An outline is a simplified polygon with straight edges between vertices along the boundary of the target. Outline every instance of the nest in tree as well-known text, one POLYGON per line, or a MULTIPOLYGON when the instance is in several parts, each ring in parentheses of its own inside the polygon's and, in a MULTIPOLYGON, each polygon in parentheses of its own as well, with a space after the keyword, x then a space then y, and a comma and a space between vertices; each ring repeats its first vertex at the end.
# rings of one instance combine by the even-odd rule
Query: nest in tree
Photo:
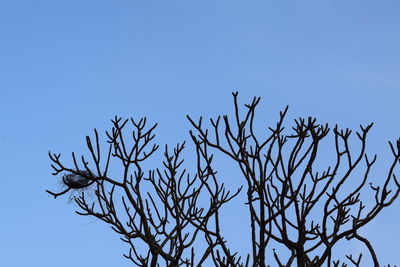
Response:
MULTIPOLYGON (((69 173, 70 174, 66 174, 62 177, 62 181, 68 188, 75 189, 81 189, 90 186, 93 181, 81 175, 69 173)), ((87 172, 82 172, 85 176, 89 176, 89 173, 87 172)))

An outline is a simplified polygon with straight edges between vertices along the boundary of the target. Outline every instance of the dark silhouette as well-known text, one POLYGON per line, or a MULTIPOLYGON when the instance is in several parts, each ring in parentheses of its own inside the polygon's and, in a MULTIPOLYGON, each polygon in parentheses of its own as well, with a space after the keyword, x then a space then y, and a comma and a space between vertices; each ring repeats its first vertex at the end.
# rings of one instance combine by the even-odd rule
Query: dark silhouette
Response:
POLYGON ((374 248, 367 238, 359 234, 359 229, 369 223, 386 207, 390 206, 400 194, 400 184, 396 178, 395 171, 400 159, 400 138, 395 144, 389 143, 394 159, 384 176, 379 178, 380 184, 376 185, 369 181, 368 177, 377 157, 368 157, 365 151, 367 134, 373 125, 361 126, 354 136, 358 141, 356 152, 352 152, 350 145, 353 135, 350 129, 340 130, 337 125, 331 131, 327 124, 319 125, 315 118, 297 119, 293 128, 287 134, 283 124, 288 108, 281 112, 276 126, 269 128, 268 136, 259 138, 254 127, 255 110, 261 98, 256 98, 240 112, 237 100, 237 93, 233 93, 235 114, 232 120, 225 116, 210 120, 209 129, 203 125, 201 117, 198 121, 187 117, 193 127, 190 133, 196 152, 196 172, 193 176, 183 169, 181 155, 186 143, 178 144, 172 151, 165 145, 163 167, 146 172, 142 163, 158 150, 158 145, 152 143, 156 126, 146 127, 146 118, 136 121, 114 117, 112 130, 106 133, 109 145, 102 155, 98 131, 94 130, 95 138, 85 137, 91 156, 90 164, 82 155, 79 165, 76 156, 72 152, 73 166, 67 167, 60 160, 60 154, 49 154, 55 175, 63 174, 62 181, 66 188, 59 193, 47 192, 56 197, 78 189, 78 194, 74 198, 80 209, 77 214, 94 216, 110 225, 130 247, 125 256, 137 266, 231 266, 327 266, 361 266, 362 254, 355 256, 349 254, 343 259, 336 258, 332 249, 341 241, 355 240, 364 244, 375 266, 380 266, 374 248), (249 245, 250 253, 243 258, 229 246, 223 234, 224 225, 220 225, 221 207, 241 192, 242 187, 232 192, 225 187, 212 166, 213 158, 211 151, 218 151, 234 161, 240 169, 244 184, 242 193, 246 199, 248 213, 237 216, 249 219, 251 239, 249 245), (335 156, 332 165, 317 162, 323 140, 328 136, 329 132, 333 132, 331 153, 335 156), (114 160, 122 165, 122 175, 116 178, 109 177, 108 170, 114 160), (134 129, 127 135, 128 124, 134 129), (94 196, 88 197, 87 191, 92 191, 94 196), (276 250, 276 245, 287 250, 276 250), (368 199, 361 197, 369 193, 368 199))

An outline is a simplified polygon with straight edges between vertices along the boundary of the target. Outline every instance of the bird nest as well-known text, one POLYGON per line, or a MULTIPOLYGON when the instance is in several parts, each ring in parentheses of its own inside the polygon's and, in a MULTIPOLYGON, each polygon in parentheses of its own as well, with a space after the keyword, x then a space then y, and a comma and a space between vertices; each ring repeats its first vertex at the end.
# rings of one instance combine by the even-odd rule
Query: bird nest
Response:
POLYGON ((72 189, 80 189, 85 188, 91 185, 93 181, 93 180, 87 178, 90 174, 87 172, 82 172, 83 175, 73 174, 74 173, 65 174, 63 175, 62 180, 63 184, 72 189))

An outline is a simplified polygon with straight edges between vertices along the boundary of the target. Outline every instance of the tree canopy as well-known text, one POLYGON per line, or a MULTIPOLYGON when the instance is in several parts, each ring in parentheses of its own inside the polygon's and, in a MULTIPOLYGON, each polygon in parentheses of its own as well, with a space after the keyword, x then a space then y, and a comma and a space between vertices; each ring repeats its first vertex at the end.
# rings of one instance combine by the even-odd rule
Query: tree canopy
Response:
POLYGON ((60 154, 49 153, 55 175, 60 177, 64 188, 59 192, 46 191, 55 197, 71 192, 78 192, 73 197, 78 206, 78 215, 97 217, 109 225, 130 248, 124 256, 137 266, 258 266, 362 266, 363 254, 355 255, 349 254, 344 258, 336 257, 334 248, 342 241, 356 241, 365 246, 369 257, 375 266, 381 266, 372 243, 358 231, 375 219, 382 210, 394 203, 400 192, 400 186, 396 173, 400 158, 400 139, 388 145, 394 158, 387 170, 375 181, 369 177, 378 156, 366 153, 367 136, 373 124, 362 126, 356 131, 318 123, 314 117, 294 119, 293 127, 286 129, 284 121, 289 107, 281 111, 276 125, 268 127, 267 136, 261 137, 255 126, 255 117, 260 98, 256 97, 241 110, 237 91, 233 95, 234 117, 220 116, 204 124, 202 116, 198 119, 187 116, 192 128, 189 132, 194 150, 195 163, 191 172, 184 168, 182 153, 186 145, 185 141, 171 148, 165 145, 162 166, 146 169, 143 163, 155 154, 159 147, 154 141, 156 124, 148 127, 146 117, 139 120, 115 117, 112 121, 112 127, 106 134, 108 145, 103 146, 96 128, 93 137, 86 136, 86 142, 90 155, 89 161, 83 156, 79 158, 73 153, 71 167, 63 163, 60 154), (248 214, 237 214, 237 218, 249 221, 249 252, 245 255, 230 245, 228 236, 224 235, 223 207, 235 197, 242 197, 248 214), (238 188, 228 188, 215 169, 213 158, 214 153, 222 154, 239 168, 243 184, 238 188), (318 161, 324 141, 333 146, 330 150, 335 159, 322 165, 318 161), (113 177, 109 172, 109 165, 119 163, 122 175, 113 177))

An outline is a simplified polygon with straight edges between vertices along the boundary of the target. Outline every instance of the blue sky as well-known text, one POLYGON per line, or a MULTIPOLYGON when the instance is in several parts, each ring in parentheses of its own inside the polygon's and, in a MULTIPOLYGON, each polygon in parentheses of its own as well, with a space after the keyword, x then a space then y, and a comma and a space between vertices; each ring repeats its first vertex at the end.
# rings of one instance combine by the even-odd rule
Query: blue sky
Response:
MULTIPOLYGON (((126 247, 108 227, 97 221, 74 215, 74 204, 68 204, 66 198, 54 200, 43 191, 57 188, 57 182, 50 172, 47 150, 68 154, 72 151, 84 153, 84 137, 96 127, 101 131, 109 127, 109 120, 115 115, 126 117, 147 116, 151 122, 159 122, 157 142, 174 144, 188 138, 189 125, 185 118, 186 114, 212 116, 231 112, 231 91, 239 91, 241 102, 250 101, 253 96, 262 96, 259 120, 273 122, 279 110, 289 103, 289 117, 316 116, 320 121, 355 128, 361 123, 376 122, 368 143, 370 151, 382 154, 380 161, 383 166, 390 158, 387 142, 400 136, 398 110, 400 95, 400 2, 395 0, 375 1, 321 0, 288 1, 150 1, 46 1, 12 1, 0 2, 0 166, 2 183, 0 187, 1 219, 0 266, 130 266, 129 262, 121 257, 126 247)), ((398 201, 365 230, 375 244, 382 263, 399 263, 397 252, 399 205, 398 201)), ((234 218, 234 214, 228 210, 226 218, 234 218)))

